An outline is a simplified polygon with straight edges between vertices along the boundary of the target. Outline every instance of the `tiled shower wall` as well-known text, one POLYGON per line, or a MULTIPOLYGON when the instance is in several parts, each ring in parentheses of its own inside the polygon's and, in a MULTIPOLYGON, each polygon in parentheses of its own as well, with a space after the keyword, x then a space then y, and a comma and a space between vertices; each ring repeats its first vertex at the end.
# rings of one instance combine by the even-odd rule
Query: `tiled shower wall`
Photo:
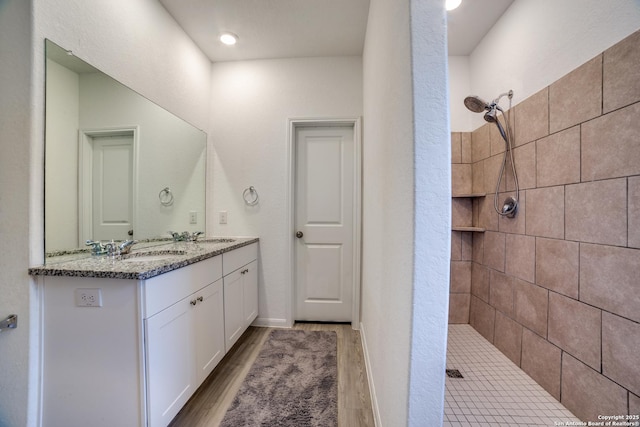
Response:
MULTIPOLYGON (((486 228, 485 232, 452 232, 450 323, 469 323, 582 420, 597 420, 597 415, 640 414, 640 32, 636 33, 512 108, 511 120, 515 133, 514 155, 520 189, 520 206, 516 218, 502 218, 493 211, 493 193, 505 146, 493 124, 487 124, 471 133, 452 133, 453 194, 487 193, 485 197, 453 198, 453 225, 472 225, 486 228)), ((514 176, 509 172, 501 189, 500 202, 514 191, 514 176)))

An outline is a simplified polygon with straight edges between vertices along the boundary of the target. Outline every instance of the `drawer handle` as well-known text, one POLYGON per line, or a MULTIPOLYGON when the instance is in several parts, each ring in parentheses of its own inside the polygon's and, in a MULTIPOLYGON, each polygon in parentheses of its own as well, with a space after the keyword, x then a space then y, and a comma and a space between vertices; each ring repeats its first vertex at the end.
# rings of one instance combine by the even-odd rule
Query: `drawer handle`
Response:
POLYGON ((243 270, 239 273, 244 274, 245 274, 249 272, 249 271, 250 270, 247 269, 243 270))
POLYGON ((203 297, 201 296, 200 295, 197 299, 198 302, 203 302, 203 297))
POLYGON ((194 306, 197 304, 197 300, 191 300, 190 303, 193 307, 194 306))

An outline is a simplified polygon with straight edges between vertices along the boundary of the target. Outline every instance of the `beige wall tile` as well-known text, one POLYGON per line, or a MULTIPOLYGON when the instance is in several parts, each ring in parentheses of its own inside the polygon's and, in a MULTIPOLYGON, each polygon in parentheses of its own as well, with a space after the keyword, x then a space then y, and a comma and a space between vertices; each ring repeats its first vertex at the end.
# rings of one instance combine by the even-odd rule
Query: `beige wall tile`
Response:
POLYGON ((561 402, 573 413, 583 421, 598 421, 598 415, 611 414, 627 414, 627 391, 621 387, 564 352, 562 358, 562 397, 561 402))
POLYGON ((471 269, 471 294, 481 299, 485 302, 489 303, 489 269, 482 265, 474 262, 471 269))
POLYGON ((461 250, 461 238, 462 232, 452 231, 451 234, 451 254, 450 261, 458 261, 462 260, 461 250))
POLYGON ((472 243, 473 233, 467 232, 461 233, 461 252, 462 260, 471 261, 473 256, 472 251, 472 243))
POLYGON ((640 144, 637 137, 640 133, 640 102, 621 109, 582 124, 582 157, 581 161, 582 173, 582 182, 640 174, 640 144))
POLYGON ((469 323, 486 339, 493 344, 494 337, 495 315, 495 309, 479 299, 477 297, 471 296, 469 323))
MULTIPOLYGON (((490 139, 491 155, 494 155, 502 153, 506 150, 506 144, 499 131, 498 127, 494 124, 489 124, 489 135, 490 139)), ((507 129, 505 125, 506 121, 506 117, 508 114, 508 110, 503 118, 502 114, 499 115, 500 123, 507 134, 507 129)), ((510 121, 509 121, 511 129, 513 133, 515 129, 515 114, 511 114, 510 121)), ((512 140, 512 144, 515 148, 515 140, 512 140)), ((515 138, 515 135, 512 136, 515 138)))
POLYGON ((603 108, 605 113, 635 102, 640 101, 640 61, 640 30, 625 39, 604 52, 603 59, 603 108))
POLYGON ((556 399, 560 400, 561 350, 544 339, 525 328, 522 335, 522 351, 521 368, 556 399))
POLYGON ((484 233, 474 233, 472 243, 472 258, 473 262, 481 264, 485 263, 484 262, 484 233))
POLYGON ((471 261, 452 261, 450 267, 450 293, 470 293, 471 287, 471 261))
POLYGON ((499 216, 496 212, 494 206, 494 198, 493 193, 489 193, 487 196, 478 200, 478 220, 477 224, 481 227, 483 227, 487 230, 494 231, 498 231, 499 227, 499 216))
POLYGON ((457 198, 452 198, 452 226, 472 226, 472 200, 469 198, 459 198, 455 197, 457 198))
POLYGON ((450 294, 449 299, 449 316, 448 320, 449 324, 469 324, 470 298, 470 294, 450 294))
POLYGON ((640 248, 640 176, 628 177, 628 247, 640 248))
POLYGON ((562 130, 601 115, 602 93, 602 54, 598 56, 574 70, 549 86, 549 124, 550 134, 562 130))
POLYGON ((640 276, 640 250, 599 245, 585 244, 580 244, 580 300, 640 323, 640 294, 638 285, 640 276))
POLYGON ((548 290, 521 280, 515 280, 515 320, 543 337, 547 337, 548 290))
POLYGON ((627 242, 627 186, 626 179, 609 180, 569 185, 565 187, 565 236, 567 240, 625 246, 627 242))
POLYGON ((551 292, 549 296, 549 309, 548 340, 593 368, 599 370, 601 361, 601 310, 561 295, 551 292))
POLYGON ((537 158, 536 169, 537 186, 543 187, 580 182, 580 126, 579 125, 549 136, 536 142, 536 148, 537 158))
POLYGON ((496 333, 494 339, 494 345, 514 363, 520 367, 521 346, 522 340, 522 326, 500 312, 496 312, 495 323, 495 329, 496 333))
POLYGON ((552 187, 526 190, 527 205, 526 208, 526 234, 544 237, 564 239, 564 186, 552 187))
MULTIPOLYGON (((497 155, 491 157, 484 160, 484 191, 488 194, 494 194, 498 180, 500 176, 500 172, 502 161, 502 155, 497 155)), ((506 186, 507 180, 506 175, 503 174, 502 179, 500 183, 500 191, 506 191, 506 186)))
POLYGON ((472 141, 471 132, 461 132, 461 159, 462 163, 472 163, 472 141))
MULTIPOLYGON (((513 218, 505 216, 499 216, 499 231, 508 233, 525 234, 526 230, 525 228, 526 220, 526 191, 520 191, 516 214, 513 218)), ((515 192, 510 192, 508 193, 501 193, 499 196, 500 203, 501 205, 508 196, 515 197, 515 192)))
POLYGON ((556 292, 578 299, 579 257, 579 243, 561 240, 541 238, 537 238, 536 243, 536 284, 556 292))
POLYGON ((471 164, 451 164, 452 172, 452 194, 470 194, 472 191, 472 179, 471 164))
POLYGON ((461 137, 461 133, 457 132, 451 132, 451 161, 453 164, 462 163, 462 156, 461 137))
POLYGON ((505 233, 491 232, 489 231, 484 233, 484 264, 498 271, 504 272, 505 260, 505 233))
POLYGON ((479 128, 472 132, 471 140, 472 156, 472 162, 476 162, 484 159, 490 157, 490 144, 489 127, 487 123, 479 128))
POLYGON ((505 273, 527 281, 532 283, 535 282, 535 237, 515 234, 506 234, 505 239, 505 273))
POLYGON ((549 134, 548 87, 544 89, 526 99, 514 107, 515 114, 515 145, 519 146, 543 137, 549 134))
POLYGON ((640 395, 640 324, 603 311, 602 320, 602 373, 609 378, 628 389, 632 392, 640 395))
POLYGON ((484 160, 472 164, 472 193, 485 193, 484 174, 484 160))
MULTIPOLYGON (((534 188, 537 186, 536 181, 536 146, 534 142, 520 146, 513 150, 514 160, 516 167, 516 173, 519 186, 520 189, 534 188)), ((506 163, 507 173, 507 189, 511 191, 515 190, 515 181, 513 178, 513 172, 511 166, 510 160, 506 163)))
POLYGON ((514 278, 491 269, 490 274, 490 291, 489 302, 491 306, 509 316, 513 318, 514 308, 514 278))

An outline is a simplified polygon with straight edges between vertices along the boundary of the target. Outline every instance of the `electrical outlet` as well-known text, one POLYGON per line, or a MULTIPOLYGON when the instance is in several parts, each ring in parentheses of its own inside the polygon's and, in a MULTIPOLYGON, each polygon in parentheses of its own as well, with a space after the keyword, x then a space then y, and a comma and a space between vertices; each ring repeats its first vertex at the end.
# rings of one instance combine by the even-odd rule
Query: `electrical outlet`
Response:
POLYGON ((76 306, 83 307, 102 307, 102 296, 100 288, 76 288, 75 291, 75 298, 76 306))
POLYGON ((219 214, 219 224, 227 224, 227 211, 220 211, 219 214))
POLYGON ((192 224, 197 224, 197 212, 195 211, 190 211, 189 214, 189 223, 192 224))

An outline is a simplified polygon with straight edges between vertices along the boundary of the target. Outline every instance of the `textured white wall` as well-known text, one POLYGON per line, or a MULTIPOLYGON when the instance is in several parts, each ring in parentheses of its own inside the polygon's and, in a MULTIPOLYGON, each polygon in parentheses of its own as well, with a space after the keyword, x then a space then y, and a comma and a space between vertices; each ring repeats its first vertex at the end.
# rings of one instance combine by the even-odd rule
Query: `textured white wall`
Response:
POLYGON ((70 2, 62 0, 0 0, 0 87, 2 95, 0 99, 0 148, 3 154, 0 158, 0 234, 6 248, 0 257, 0 317, 16 312, 20 319, 18 329, 0 335, 0 396, 0 425, 12 427, 36 426, 38 413, 39 341, 37 324, 39 317, 36 288, 27 274, 28 267, 43 262, 43 188, 44 76, 44 37, 48 38, 86 58, 96 66, 200 128, 207 129, 209 113, 210 63, 156 0, 143 0, 132 2, 127 0, 70 2))
POLYGON ((362 334, 365 343, 370 383, 374 397, 374 414, 378 425, 388 426, 411 425, 438 425, 442 423, 446 345, 450 243, 450 140, 447 116, 446 28, 443 3, 405 0, 387 1, 372 0, 371 4, 363 60, 364 88, 363 249, 362 334))
POLYGON ((214 64, 212 75, 211 137, 215 148, 215 160, 213 164, 214 204, 209 206, 207 220, 216 235, 254 235, 260 237, 259 308, 258 323, 283 326, 293 319, 288 319, 291 281, 288 246, 293 238, 293 230, 288 229, 288 118, 358 117, 362 115, 362 62, 360 57, 330 57, 228 62, 214 64), (260 203, 252 207, 245 205, 242 196, 243 189, 254 185, 260 195, 260 203), (228 225, 219 225, 218 211, 228 211, 228 225))
MULTIPOLYGON (((469 57, 470 92, 489 100, 510 89, 514 90, 514 105, 547 86, 640 28, 640 2, 625 0, 562 0, 516 0, 484 38, 469 57)), ((471 128, 465 128, 466 123, 452 121, 454 131, 470 131, 483 124, 481 115, 468 112, 471 117, 471 128)), ((451 99, 451 116, 456 117, 464 110, 463 97, 451 99)), ((452 76, 450 80, 455 83, 463 80, 459 76, 452 76)), ((451 88, 452 94, 459 90, 451 88)), ((451 68, 452 74, 457 69, 451 68)))
MULTIPOLYGON (((12 313, 20 316, 18 329, 0 333, 0 422, 0 426, 21 427, 34 423, 35 407, 28 411, 29 401, 33 401, 37 395, 37 377, 29 376, 36 363, 37 347, 31 334, 30 308, 33 304, 31 298, 33 286, 27 275, 30 252, 30 244, 35 242, 42 248, 42 224, 34 230, 30 228, 30 204, 34 199, 33 190, 38 184, 32 178, 30 162, 32 157, 30 147, 31 139, 42 136, 32 132, 31 89, 31 37, 30 4, 26 1, 0 0, 0 102, 0 206, 0 232, 3 248, 0 254, 0 319, 12 313)), ((40 164, 40 178, 42 173, 40 164)))
POLYGON ((440 426, 443 420, 449 294, 451 202, 451 151, 449 122, 444 112, 448 110, 446 24, 446 14, 442 1, 411 0, 411 20, 414 138, 414 248, 411 352, 408 426, 440 426))
POLYGON ((473 94, 471 91, 471 81, 469 61, 469 56, 448 56, 449 83, 448 87, 449 89, 450 109, 450 121, 452 130, 460 131, 471 131, 471 124, 472 116, 468 110, 464 107, 462 100, 466 97, 473 94))
POLYGON ((377 426, 406 425, 408 413, 408 395, 413 277, 414 172, 413 168, 414 148, 413 131, 409 0, 381 1, 373 0, 370 5, 363 59, 364 94, 363 159, 363 210, 362 305, 361 330, 367 357, 369 381, 373 396, 374 412, 377 426))

